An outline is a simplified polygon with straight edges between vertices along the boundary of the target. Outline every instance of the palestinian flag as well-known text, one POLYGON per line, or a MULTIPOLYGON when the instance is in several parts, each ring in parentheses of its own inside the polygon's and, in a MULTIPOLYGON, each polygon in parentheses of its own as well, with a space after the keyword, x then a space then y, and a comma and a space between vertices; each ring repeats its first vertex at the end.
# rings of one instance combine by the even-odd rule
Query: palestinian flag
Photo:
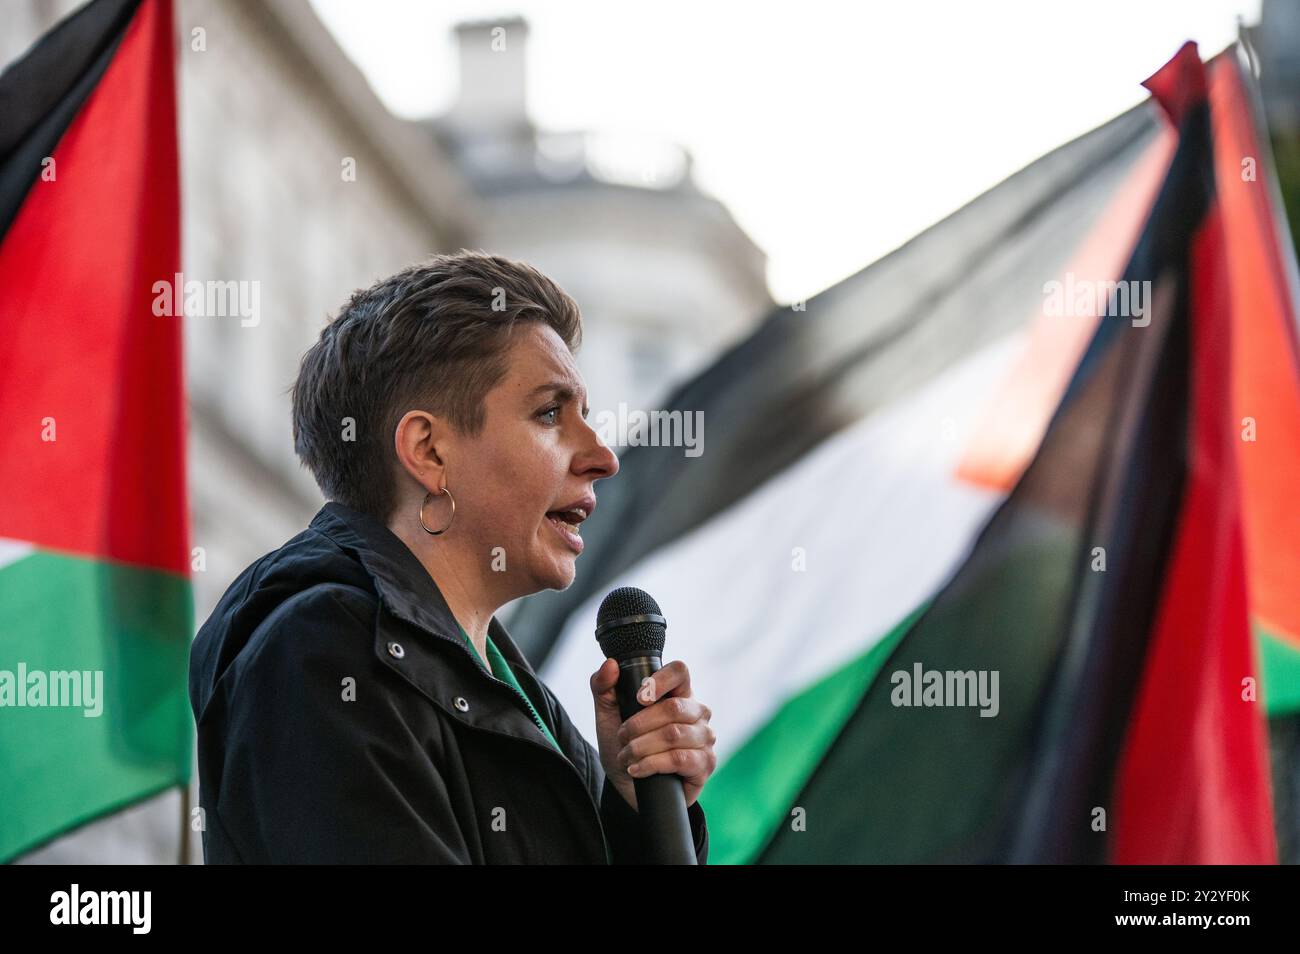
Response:
POLYGON ((1293 252, 1284 234, 1249 76, 1232 48, 1203 65, 1191 43, 1146 84, 1153 98, 1039 160, 873 265, 797 308, 779 308, 750 336, 669 397, 665 410, 704 414, 704 454, 632 440, 585 531, 584 569, 570 589, 527 597, 507 624, 592 739, 587 677, 595 663, 595 610, 610 587, 636 584, 654 595, 669 618, 668 657, 688 661, 697 693, 711 705, 720 765, 701 797, 710 818, 712 862, 1274 862, 1266 715, 1300 710, 1300 498, 1285 481, 1300 470, 1300 405, 1293 252))
POLYGON ((0 860, 10 859, 90 820, 189 779, 193 728, 186 692, 187 656, 192 630, 184 450, 185 419, 180 318, 153 314, 154 283, 180 272, 179 207, 172 13, 169 0, 95 0, 62 22, 0 76, 0 489, 0 765, 0 860))

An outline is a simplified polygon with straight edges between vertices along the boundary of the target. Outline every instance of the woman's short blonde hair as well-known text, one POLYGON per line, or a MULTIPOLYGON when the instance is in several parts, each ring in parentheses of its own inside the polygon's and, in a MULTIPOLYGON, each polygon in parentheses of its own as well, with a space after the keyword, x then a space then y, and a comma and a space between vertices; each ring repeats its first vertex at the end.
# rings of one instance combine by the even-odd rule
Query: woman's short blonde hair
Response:
POLYGON ((441 254, 356 292, 303 357, 292 392, 294 452, 313 474, 324 496, 387 522, 395 505, 396 460, 392 435, 405 412, 418 408, 448 419, 461 433, 479 434, 485 422, 484 396, 504 377, 512 330, 518 321, 542 321, 551 326, 574 354, 582 342, 579 306, 552 280, 528 264, 464 248, 455 254, 441 254))

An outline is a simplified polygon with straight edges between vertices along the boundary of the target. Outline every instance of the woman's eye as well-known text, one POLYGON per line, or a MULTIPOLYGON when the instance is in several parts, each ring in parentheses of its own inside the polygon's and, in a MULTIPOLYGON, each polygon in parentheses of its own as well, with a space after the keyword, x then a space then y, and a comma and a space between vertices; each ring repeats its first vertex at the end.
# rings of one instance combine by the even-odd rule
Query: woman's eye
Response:
MULTIPOLYGON (((540 412, 538 416, 544 418, 545 418, 549 415, 559 414, 560 407, 556 405, 540 412)), ((546 422, 549 423, 555 423, 555 419, 551 419, 546 422)))

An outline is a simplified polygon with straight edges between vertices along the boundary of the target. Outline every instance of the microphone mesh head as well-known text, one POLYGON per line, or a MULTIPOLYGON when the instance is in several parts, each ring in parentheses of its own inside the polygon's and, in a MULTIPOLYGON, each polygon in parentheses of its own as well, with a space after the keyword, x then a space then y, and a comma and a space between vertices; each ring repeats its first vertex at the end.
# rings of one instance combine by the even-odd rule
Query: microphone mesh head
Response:
MULTIPOLYGON (((655 654, 662 655, 666 637, 666 623, 651 621, 630 621, 618 624, 599 634, 597 638, 607 658, 619 658, 629 655, 655 654)), ((602 602, 597 615, 597 631, 606 624, 631 617, 646 615, 662 616, 660 608, 651 596, 637 587, 620 587, 611 591, 602 602)))

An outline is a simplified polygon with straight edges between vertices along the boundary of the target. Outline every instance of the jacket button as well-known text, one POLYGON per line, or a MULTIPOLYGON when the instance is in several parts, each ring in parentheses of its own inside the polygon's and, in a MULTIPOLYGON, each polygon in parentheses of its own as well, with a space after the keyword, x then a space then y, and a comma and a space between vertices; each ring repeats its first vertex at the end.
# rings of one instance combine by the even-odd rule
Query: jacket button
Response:
POLYGON ((457 696, 454 700, 454 705, 459 711, 464 712, 469 709, 469 703, 463 696, 457 696))
POLYGON ((389 642, 387 646, 388 651, 391 656, 397 659, 402 659, 405 654, 404 648, 398 642, 389 642))

